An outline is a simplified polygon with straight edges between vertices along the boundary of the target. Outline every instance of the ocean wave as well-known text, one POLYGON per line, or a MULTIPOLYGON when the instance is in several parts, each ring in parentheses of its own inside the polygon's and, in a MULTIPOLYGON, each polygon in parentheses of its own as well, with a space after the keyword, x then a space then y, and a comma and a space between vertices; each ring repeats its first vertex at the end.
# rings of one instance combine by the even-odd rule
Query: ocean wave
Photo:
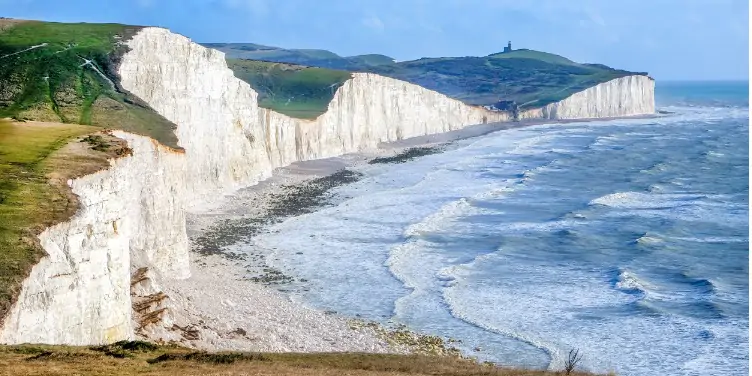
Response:
POLYGON ((581 150, 577 149, 570 149, 556 148, 552 148, 550 151, 553 153, 561 154, 566 155, 573 155, 581 152, 581 150))
POLYGON ((658 194, 674 192, 671 190, 674 189, 668 185, 673 183, 669 182, 659 182, 657 183, 651 184, 648 188, 649 193, 654 194, 658 194))
POLYGON ((406 287, 413 290, 417 288, 418 284, 410 279, 409 269, 412 265, 412 261, 416 259, 415 255, 420 252, 419 246, 411 241, 406 243, 400 244, 395 246, 390 249, 389 256, 385 263, 391 274, 401 282, 406 287))
POLYGON ((710 120, 748 118, 749 114, 748 107, 734 106, 706 106, 688 105, 686 106, 676 105, 666 107, 661 109, 673 112, 673 114, 668 116, 659 118, 659 122, 668 120, 693 121, 710 120))
POLYGON ((433 232, 437 232, 446 227, 450 223, 461 217, 482 213, 484 210, 475 205, 476 202, 497 199, 515 190, 514 185, 520 182, 520 179, 507 179, 491 188, 470 197, 464 197, 447 203, 441 206, 438 210, 407 226, 403 232, 403 236, 407 238, 419 236, 433 232))
POLYGON ((503 227, 499 230, 508 233, 522 233, 559 232, 564 231, 568 234, 576 234, 570 230, 583 222, 581 221, 572 220, 566 219, 556 220, 545 222, 521 222, 523 221, 505 223, 503 227))
POLYGON ((605 214, 606 217, 638 216, 649 218, 661 218, 674 221, 713 223, 729 227, 734 227, 748 224, 748 211, 746 206, 734 201, 732 195, 716 194, 678 193, 664 194, 660 193, 622 192, 612 193, 590 201, 588 205, 592 207, 608 207, 617 210, 605 214))
POLYGON ((618 192, 599 197, 590 201, 589 205, 599 205, 622 209, 660 209, 671 208, 687 204, 702 199, 710 197, 711 196, 700 194, 662 194, 635 192, 618 192))
POLYGON ((531 155, 545 153, 550 151, 549 142, 557 138, 557 134, 543 134, 535 136, 517 141, 514 148, 505 152, 509 154, 524 155, 531 155))
POLYGON ((667 278, 650 282, 633 271, 626 269, 618 269, 619 274, 612 284, 614 288, 625 293, 637 296, 640 298, 629 304, 635 309, 651 315, 663 315, 709 319, 720 319, 725 317, 723 310, 711 297, 715 294, 716 286, 711 280, 704 278, 694 278, 682 273, 663 276, 667 278))
POLYGON ((707 237, 668 237, 669 239, 689 242, 704 243, 720 243, 724 244, 731 243, 749 243, 749 237, 727 237, 709 236, 707 237))
MULTIPOLYGON (((504 328, 474 319, 471 315, 465 314, 462 302, 467 298, 461 295, 455 296, 454 291, 454 287, 444 288, 443 299, 449 308, 449 313, 456 318, 486 331, 515 339, 533 346, 543 351, 549 356, 550 360, 547 368, 551 370, 563 368, 565 353, 559 346, 547 340, 532 333, 514 330, 510 328, 504 328)), ((444 274, 451 274, 451 271, 447 270, 444 274)))
POLYGON ((716 287, 712 280, 705 278, 699 277, 693 277, 689 275, 685 272, 680 274, 683 279, 682 282, 690 286, 691 286, 693 294, 710 294, 715 293, 716 287))
POLYGON ((598 136, 591 144, 585 148, 589 150, 614 149, 618 149, 622 147, 623 142, 623 138, 619 136, 611 134, 613 135, 598 136))
POLYGON ((514 185, 516 182, 510 179, 511 180, 505 180, 503 185, 500 187, 494 188, 482 193, 473 196, 472 201, 476 201, 496 199, 502 197, 507 194, 515 191, 514 185))
POLYGON ((658 162, 651 166, 647 168, 640 171, 640 173, 644 173, 653 174, 666 171, 668 169, 669 165, 665 162, 661 161, 663 162, 658 162))
POLYGON ((645 281, 641 280, 636 274, 628 270, 619 270, 618 276, 614 284, 614 288, 629 293, 634 293, 643 295, 647 295, 649 288, 655 288, 645 281))
POLYGON ((653 236, 649 235, 649 233, 644 233, 642 236, 635 240, 636 245, 637 244, 646 245, 652 245, 659 244, 664 242, 664 240, 659 237, 653 235, 653 236))
POLYGON ((418 222, 410 225, 404 230, 404 237, 410 237, 419 236, 425 233, 438 231, 446 225, 446 222, 453 220, 458 217, 465 215, 472 207, 468 198, 461 198, 458 200, 450 202, 444 205, 435 212, 424 218, 418 222))

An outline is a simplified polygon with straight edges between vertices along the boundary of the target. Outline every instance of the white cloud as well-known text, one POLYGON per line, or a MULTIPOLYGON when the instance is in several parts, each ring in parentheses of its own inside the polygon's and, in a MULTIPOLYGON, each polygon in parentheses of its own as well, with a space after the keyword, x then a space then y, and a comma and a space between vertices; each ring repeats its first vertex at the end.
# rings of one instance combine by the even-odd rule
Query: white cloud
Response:
POLYGON ((149 8, 154 5, 155 1, 156 0, 136 0, 136 4, 141 8, 149 8))
POLYGON ((373 16, 366 17, 361 20, 361 23, 366 27, 378 32, 383 32, 385 27, 383 22, 379 17, 375 16, 371 15, 373 16))
POLYGON ((266 1, 267 0, 223 0, 224 5, 232 9, 235 9, 247 11, 257 16, 267 16, 270 12, 270 8, 266 1))
POLYGON ((584 10, 588 20, 593 23, 599 26, 603 27, 607 26, 605 21, 597 11, 592 8, 585 8, 585 10, 584 10))

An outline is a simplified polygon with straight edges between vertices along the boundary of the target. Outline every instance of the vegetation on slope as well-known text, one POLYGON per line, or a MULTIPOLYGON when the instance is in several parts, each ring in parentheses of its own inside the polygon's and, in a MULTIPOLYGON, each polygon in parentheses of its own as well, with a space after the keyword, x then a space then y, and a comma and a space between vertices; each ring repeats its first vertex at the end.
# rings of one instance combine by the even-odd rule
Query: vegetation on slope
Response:
POLYGON ((600 65, 579 64, 560 56, 531 50, 517 50, 511 52, 491 55, 484 57, 438 58, 424 59, 374 67, 370 71, 398 79, 408 81, 474 105, 491 105, 501 101, 513 101, 522 108, 542 107, 547 104, 561 100, 577 92, 607 81, 636 73, 613 69, 600 65))
MULTIPOLYGON (((500 102, 514 103, 523 109, 538 107, 561 100, 573 94, 603 82, 633 74, 645 74, 613 69, 601 64, 580 64, 558 55, 526 49, 521 49, 479 57, 460 57, 426 58, 412 61, 396 62, 384 55, 363 55, 344 58, 325 50, 293 50, 250 44, 205 44, 205 46, 219 49, 227 53, 231 61, 237 58, 259 60, 358 72, 371 72, 413 83, 444 94, 472 105, 494 105, 500 102)), ((296 94, 288 89, 289 95, 296 94)))
POLYGON ((372 54, 343 57, 327 50, 309 49, 286 49, 249 43, 204 43, 205 47, 217 49, 225 53, 228 59, 244 59, 286 63, 299 65, 320 67, 339 70, 360 71, 366 68, 383 64, 390 64, 394 62, 393 58, 384 55, 372 54))
POLYGON ((77 210, 77 202, 66 183, 68 179, 88 174, 109 166, 107 159, 124 155, 130 152, 123 142, 105 134, 90 135, 79 142, 64 146, 75 137, 96 132, 99 128, 82 125, 32 122, 18 123, 0 119, 0 318, 4 317, 20 289, 20 285, 32 267, 44 253, 39 243, 37 236, 43 229, 70 217, 77 210))
POLYGON ((363 55, 358 55, 349 57, 346 59, 355 64, 359 64, 362 66, 376 66, 381 65, 390 64, 394 63, 394 59, 388 56, 379 54, 367 54, 363 55))
MULTIPOLYGON (((507 52, 502 52, 489 55, 487 56, 491 58, 504 59, 531 59, 545 62, 553 64, 570 65, 580 65, 571 60, 559 55, 545 52, 527 49, 518 49, 507 52)), ((604 65, 603 67, 608 68, 604 65)))
POLYGON ((178 147, 173 124, 157 114, 144 103, 135 97, 126 93, 119 87, 116 70, 120 57, 127 47, 121 43, 133 35, 140 28, 116 24, 55 23, 34 21, 0 20, 0 98, 0 118, 9 117, 21 120, 32 120, 91 125, 120 129, 152 137, 169 146, 178 147))
MULTIPOLYGON (((433 356, 349 353, 209 353, 171 346, 161 346, 139 341, 124 341, 109 346, 81 347, 55 346, 0 346, 0 374, 29 375, 154 375, 263 375, 338 376, 342 375, 365 376, 435 375, 454 376, 554 376, 553 372, 499 368, 489 364, 479 364, 474 361, 452 357, 437 357, 433 356)), ((586 376, 586 374, 574 372, 570 375, 586 376)))
POLYGON ((308 119, 314 119, 325 112, 337 89, 352 76, 349 72, 318 68, 306 67, 282 63, 273 63, 261 61, 229 59, 227 64, 234 72, 236 77, 249 83, 253 89, 259 93, 259 105, 293 117, 308 119))

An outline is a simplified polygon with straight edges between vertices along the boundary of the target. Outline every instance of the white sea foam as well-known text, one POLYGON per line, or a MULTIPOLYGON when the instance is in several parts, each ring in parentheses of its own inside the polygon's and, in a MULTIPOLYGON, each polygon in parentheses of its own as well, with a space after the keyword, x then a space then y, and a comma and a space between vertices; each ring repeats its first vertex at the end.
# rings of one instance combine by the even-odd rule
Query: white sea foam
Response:
POLYGON ((646 233, 635 241, 638 243, 647 245, 664 243, 662 238, 655 236, 651 236, 646 233))
POLYGON ((637 192, 617 192, 594 199, 589 203, 592 205, 600 205, 623 209, 657 209, 677 206, 709 197, 710 196, 699 194, 660 194, 637 192))
POLYGON ((513 149, 506 151, 507 154, 530 155, 544 153, 550 150, 550 142, 556 138, 557 134, 541 134, 530 138, 519 140, 513 149))
MULTIPOLYGON (((589 202, 589 206, 605 206, 618 210, 608 215, 618 217, 636 215, 644 217, 698 222, 721 221, 730 224, 740 224, 748 222, 748 215, 744 205, 734 202, 729 202, 730 197, 726 195, 714 194, 674 193, 662 193, 655 190, 649 193, 641 192, 619 192, 602 196, 589 202)), ((683 187, 684 185, 680 180, 671 182, 683 187)))
POLYGON ((404 232, 405 237, 418 236, 423 233, 436 231, 445 226, 446 222, 467 213, 472 208, 470 203, 467 198, 462 198, 456 201, 453 201, 443 206, 437 211, 433 213, 419 222, 409 225, 404 232))
POLYGON ((664 162, 659 162, 647 169, 642 170, 639 172, 644 173, 652 173, 652 174, 661 172, 666 171, 669 166, 664 162))
POLYGON ((676 240, 692 242, 703 243, 720 243, 724 244, 729 243, 749 243, 749 238, 745 237, 723 237, 709 236, 707 237, 668 237, 669 239, 676 240))

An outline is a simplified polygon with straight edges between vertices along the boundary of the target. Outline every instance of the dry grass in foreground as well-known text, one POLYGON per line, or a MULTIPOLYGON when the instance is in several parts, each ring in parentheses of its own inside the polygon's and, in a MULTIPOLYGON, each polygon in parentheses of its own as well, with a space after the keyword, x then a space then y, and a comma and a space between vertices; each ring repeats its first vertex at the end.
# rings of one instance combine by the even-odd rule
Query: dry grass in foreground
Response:
MULTIPOLYGON (((94 347, 40 346, 25 345, 17 346, 0 346, 0 375, 178 375, 182 376, 205 375, 273 375, 330 376, 352 375, 373 376, 394 375, 499 376, 541 376, 558 374, 541 371, 504 369, 451 357, 432 357, 428 356, 343 353, 336 354, 222 353, 206 353, 178 347, 160 346, 140 341, 128 342, 124 341, 113 345, 94 347)), ((571 373, 580 376, 589 375, 582 373, 571 373)))

